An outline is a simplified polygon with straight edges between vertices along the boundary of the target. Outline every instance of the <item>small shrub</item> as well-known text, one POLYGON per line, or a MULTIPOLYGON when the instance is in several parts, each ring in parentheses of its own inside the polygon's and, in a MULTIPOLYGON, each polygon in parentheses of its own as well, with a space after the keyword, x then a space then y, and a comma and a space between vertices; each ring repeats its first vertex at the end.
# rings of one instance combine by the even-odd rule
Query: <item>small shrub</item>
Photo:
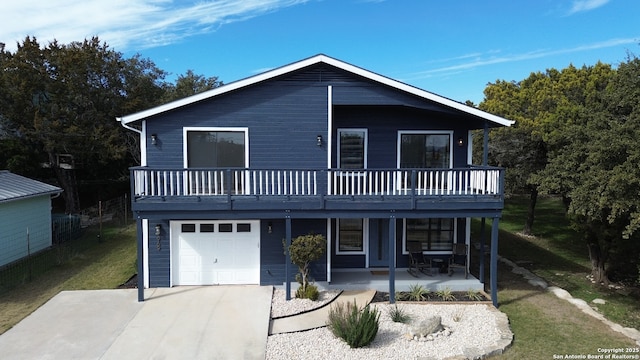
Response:
POLYGON ((395 294, 395 300, 400 301, 401 301, 405 300, 407 296, 406 293, 398 291, 396 291, 395 294))
POLYGON ((429 290, 418 284, 413 284, 415 285, 410 285, 410 287, 407 296, 409 300, 414 301, 422 301, 427 300, 430 292, 429 290))
POLYGON ((476 291, 472 289, 469 289, 466 294, 466 296, 469 300, 474 301, 478 301, 483 300, 483 296, 481 295, 479 291, 476 291))
POLYGON ((355 302, 353 304, 349 302, 345 305, 341 303, 331 306, 329 313, 328 327, 336 337, 343 339, 351 348, 357 348, 365 346, 371 343, 376 337, 379 325, 379 312, 375 309, 370 309, 368 304, 364 309, 360 310, 355 302))
POLYGON ((305 288, 301 286, 296 290, 296 298, 305 299, 309 299, 315 301, 317 300, 319 296, 319 292, 317 286, 313 285, 314 284, 310 284, 305 288))
POLYGON ((441 299, 444 301, 452 301, 456 300, 455 295, 453 294, 451 289, 447 287, 446 287, 436 291, 436 295, 441 299))
POLYGON ((389 309, 388 314, 392 321, 399 323, 403 323, 406 324, 410 322, 411 318, 402 308, 399 308, 396 304, 395 307, 389 309))
POLYGON ((462 308, 459 308, 454 314, 452 318, 454 322, 458 322, 462 320, 463 315, 463 311, 464 312, 462 308))

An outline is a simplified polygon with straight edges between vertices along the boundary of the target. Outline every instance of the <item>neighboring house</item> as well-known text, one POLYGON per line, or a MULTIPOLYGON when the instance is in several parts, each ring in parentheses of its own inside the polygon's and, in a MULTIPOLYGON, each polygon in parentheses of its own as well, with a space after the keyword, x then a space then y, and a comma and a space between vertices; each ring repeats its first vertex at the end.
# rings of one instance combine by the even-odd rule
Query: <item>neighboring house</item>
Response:
POLYGON ((51 196, 57 196, 62 192, 60 188, 15 174, 5 170, 0 170, 0 266, 19 260, 29 255, 50 247, 52 243, 51 196))
MULTIPOLYGON (((484 129, 485 147, 489 127, 510 126, 513 122, 324 55, 318 55, 236 82, 118 119, 123 126, 140 134, 142 167, 131 168, 132 209, 138 221, 139 263, 139 301, 143 300, 143 287, 213 284, 286 284, 288 290, 294 273, 283 253, 283 239, 289 244, 292 237, 313 232, 327 236, 327 257, 313 268, 315 280, 330 282, 335 269, 406 268, 408 263, 407 241, 420 241, 426 256, 449 256, 454 243, 470 243, 470 217, 492 218, 495 230, 492 234, 492 281, 496 280, 497 227, 503 206, 503 169, 471 165, 472 130, 484 129)), ((390 270, 389 287, 393 301, 394 272, 390 270)))

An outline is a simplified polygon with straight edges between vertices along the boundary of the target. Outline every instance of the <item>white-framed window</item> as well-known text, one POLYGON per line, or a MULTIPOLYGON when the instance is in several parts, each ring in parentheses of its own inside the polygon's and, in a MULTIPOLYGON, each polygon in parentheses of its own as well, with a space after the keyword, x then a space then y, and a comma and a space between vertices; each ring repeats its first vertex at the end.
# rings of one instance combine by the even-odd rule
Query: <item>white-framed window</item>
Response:
POLYGON ((211 168, 248 167, 249 163, 249 151, 248 128, 244 127, 235 128, 221 127, 185 127, 183 130, 183 142, 184 168, 211 168))
POLYGON ((453 131, 437 131, 415 130, 398 130, 397 151, 398 156, 397 163, 397 168, 449 168, 453 167, 453 131))
POLYGON ((404 219, 403 224, 403 253, 407 255, 407 242, 414 241, 421 243, 423 251, 432 254, 444 254, 451 253, 453 246, 454 239, 456 238, 456 218, 419 218, 415 219, 404 219))
POLYGON ((365 254, 368 235, 368 219, 357 218, 355 219, 337 219, 336 222, 337 233, 336 240, 336 254, 365 254))
POLYGON ((367 129, 354 129, 345 128, 337 130, 338 138, 338 167, 342 169, 367 169, 367 153, 368 133, 367 129))

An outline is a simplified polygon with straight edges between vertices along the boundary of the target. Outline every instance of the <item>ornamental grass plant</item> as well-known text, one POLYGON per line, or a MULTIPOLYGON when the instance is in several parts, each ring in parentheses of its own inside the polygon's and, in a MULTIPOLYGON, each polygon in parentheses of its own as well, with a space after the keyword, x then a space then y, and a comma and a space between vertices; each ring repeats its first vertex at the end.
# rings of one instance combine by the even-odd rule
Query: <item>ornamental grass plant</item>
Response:
POLYGON ((379 326, 379 312, 374 308, 370 308, 368 304, 363 309, 359 309, 355 300, 353 303, 349 302, 345 304, 341 303, 331 306, 329 314, 328 327, 335 336, 342 339, 352 348, 358 348, 366 346, 374 340, 377 334, 379 326))

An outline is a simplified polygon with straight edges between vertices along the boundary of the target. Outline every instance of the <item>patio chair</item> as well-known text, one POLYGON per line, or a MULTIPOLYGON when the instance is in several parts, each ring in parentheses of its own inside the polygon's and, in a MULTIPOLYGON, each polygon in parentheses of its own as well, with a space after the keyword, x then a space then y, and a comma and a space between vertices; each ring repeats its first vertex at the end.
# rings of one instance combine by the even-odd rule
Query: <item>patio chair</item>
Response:
POLYGON ((418 271, 423 273, 423 274, 431 276, 431 262, 425 258, 422 249, 421 243, 415 241, 407 242, 407 250, 409 254, 409 267, 408 272, 413 276, 418 278, 418 271), (428 272, 424 271, 428 269, 428 272))
POLYGON ((467 262, 468 244, 453 244, 453 249, 451 257, 450 256, 448 266, 449 272, 449 276, 453 276, 454 268, 464 268, 465 278, 466 280, 468 277, 468 266, 467 262))

